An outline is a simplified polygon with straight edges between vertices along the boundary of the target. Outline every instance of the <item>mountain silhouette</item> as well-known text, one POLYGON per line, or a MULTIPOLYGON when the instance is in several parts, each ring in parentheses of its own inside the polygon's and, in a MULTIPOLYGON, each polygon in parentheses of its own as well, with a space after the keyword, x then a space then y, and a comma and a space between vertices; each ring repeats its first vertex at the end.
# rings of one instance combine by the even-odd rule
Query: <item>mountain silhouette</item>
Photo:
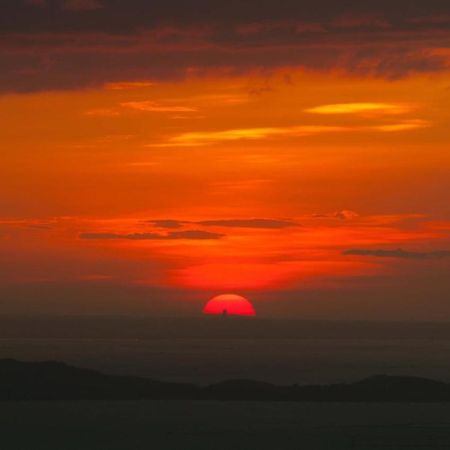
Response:
POLYGON ((145 398, 152 399, 192 398, 198 388, 190 384, 162 382, 139 377, 107 375, 93 370, 76 368, 61 362, 21 362, 11 359, 0 360, 0 400, 82 400, 86 399, 99 400, 103 399, 128 400, 145 398))
POLYGON ((252 380, 229 380, 203 387, 187 383, 164 382, 141 377, 109 375, 93 370, 73 367, 62 362, 24 362, 11 359, 2 359, 0 363, 0 401, 62 401, 85 400, 123 400, 156 399, 179 400, 184 399, 230 401, 234 400, 261 401, 360 402, 450 402, 450 384, 423 378, 403 376, 377 375, 352 383, 321 385, 305 385, 279 386, 269 383, 252 380))

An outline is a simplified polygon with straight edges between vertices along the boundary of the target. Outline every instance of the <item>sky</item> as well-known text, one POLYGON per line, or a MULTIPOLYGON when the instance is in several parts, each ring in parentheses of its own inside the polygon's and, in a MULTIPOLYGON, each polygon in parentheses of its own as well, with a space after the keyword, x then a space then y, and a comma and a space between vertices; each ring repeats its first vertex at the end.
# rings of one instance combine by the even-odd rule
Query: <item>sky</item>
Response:
POLYGON ((132 314, 198 316, 209 297, 227 292, 246 296, 255 306, 258 316, 366 320, 450 320, 450 154, 449 149, 450 55, 450 4, 446 1, 287 1, 121 0, 2 0, 0 19, 0 119, 2 124, 0 182, 0 313, 55 314, 132 314))

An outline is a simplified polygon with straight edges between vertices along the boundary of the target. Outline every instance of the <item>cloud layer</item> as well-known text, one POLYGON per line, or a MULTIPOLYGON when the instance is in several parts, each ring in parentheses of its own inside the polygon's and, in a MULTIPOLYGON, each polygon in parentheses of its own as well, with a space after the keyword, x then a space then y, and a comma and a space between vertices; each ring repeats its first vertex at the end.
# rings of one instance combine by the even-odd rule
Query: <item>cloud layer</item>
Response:
POLYGON ((138 241, 161 240, 215 240, 220 239, 225 236, 222 234, 199 230, 187 230, 185 231, 176 231, 165 234, 153 233, 132 233, 128 234, 112 233, 84 232, 79 235, 80 239, 89 240, 125 240, 138 241))
POLYGON ((266 229, 281 229, 290 227, 298 225, 294 222, 285 220, 265 219, 224 219, 222 220, 209 220, 197 222, 199 224, 205 226, 215 226, 222 227, 241 228, 266 229))
POLYGON ((308 2, 288 0, 281 5, 273 0, 238 2, 204 1, 189 2, 181 0, 154 1, 134 0, 126 1, 96 0, 5 0, 2 4, 0 27, 2 31, 0 87, 4 91, 30 91, 54 89, 69 89, 115 83, 185 77, 189 73, 201 73, 216 69, 239 72, 257 69, 270 70, 292 67, 320 70, 343 70, 350 74, 395 78, 417 73, 447 70, 449 65, 448 48, 450 33, 450 4, 443 1, 420 2, 400 1, 339 2, 328 0, 317 1, 313 9, 308 2))
POLYGON ((196 221, 183 221, 171 219, 161 220, 147 220, 145 223, 161 228, 173 229, 180 228, 186 225, 198 225, 206 227, 244 228, 255 229, 282 229, 299 225, 295 222, 290 220, 284 220, 261 218, 251 218, 249 219, 220 219, 196 221))
POLYGON ((445 258, 450 257, 450 251, 444 250, 439 250, 427 252, 419 252, 407 251, 399 248, 394 250, 374 249, 352 249, 344 251, 344 255, 353 256, 363 256, 385 258, 419 259, 434 259, 445 258))

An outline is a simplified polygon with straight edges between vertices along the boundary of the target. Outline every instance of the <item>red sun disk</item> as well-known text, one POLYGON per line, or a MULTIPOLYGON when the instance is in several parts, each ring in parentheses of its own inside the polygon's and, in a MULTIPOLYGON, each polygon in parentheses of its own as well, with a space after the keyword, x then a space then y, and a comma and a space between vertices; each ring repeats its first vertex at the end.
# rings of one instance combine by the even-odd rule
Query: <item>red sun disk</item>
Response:
POLYGON ((251 303, 245 298, 241 296, 232 294, 224 294, 211 298, 203 309, 203 314, 214 315, 224 315, 255 316, 256 314, 255 310, 251 303))

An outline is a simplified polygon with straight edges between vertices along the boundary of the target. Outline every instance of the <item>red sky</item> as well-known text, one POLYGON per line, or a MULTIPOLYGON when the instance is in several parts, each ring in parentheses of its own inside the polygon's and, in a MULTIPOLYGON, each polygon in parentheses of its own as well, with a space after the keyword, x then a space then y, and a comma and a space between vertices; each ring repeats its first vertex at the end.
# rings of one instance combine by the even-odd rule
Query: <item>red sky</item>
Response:
POLYGON ((231 291, 251 298, 262 316, 449 320, 450 216, 449 193, 450 9, 446 3, 437 1, 420 6, 404 2, 350 2, 344 7, 322 0, 314 13, 300 3, 287 1, 282 8, 270 1, 239 6, 236 1, 189 11, 181 1, 155 2, 152 12, 144 1, 114 2, 92 0, 6 1, 2 20, 0 117, 2 125, 2 162, 0 169, 0 278, 1 312, 64 313, 147 313, 157 315, 196 315, 211 295, 231 291))

